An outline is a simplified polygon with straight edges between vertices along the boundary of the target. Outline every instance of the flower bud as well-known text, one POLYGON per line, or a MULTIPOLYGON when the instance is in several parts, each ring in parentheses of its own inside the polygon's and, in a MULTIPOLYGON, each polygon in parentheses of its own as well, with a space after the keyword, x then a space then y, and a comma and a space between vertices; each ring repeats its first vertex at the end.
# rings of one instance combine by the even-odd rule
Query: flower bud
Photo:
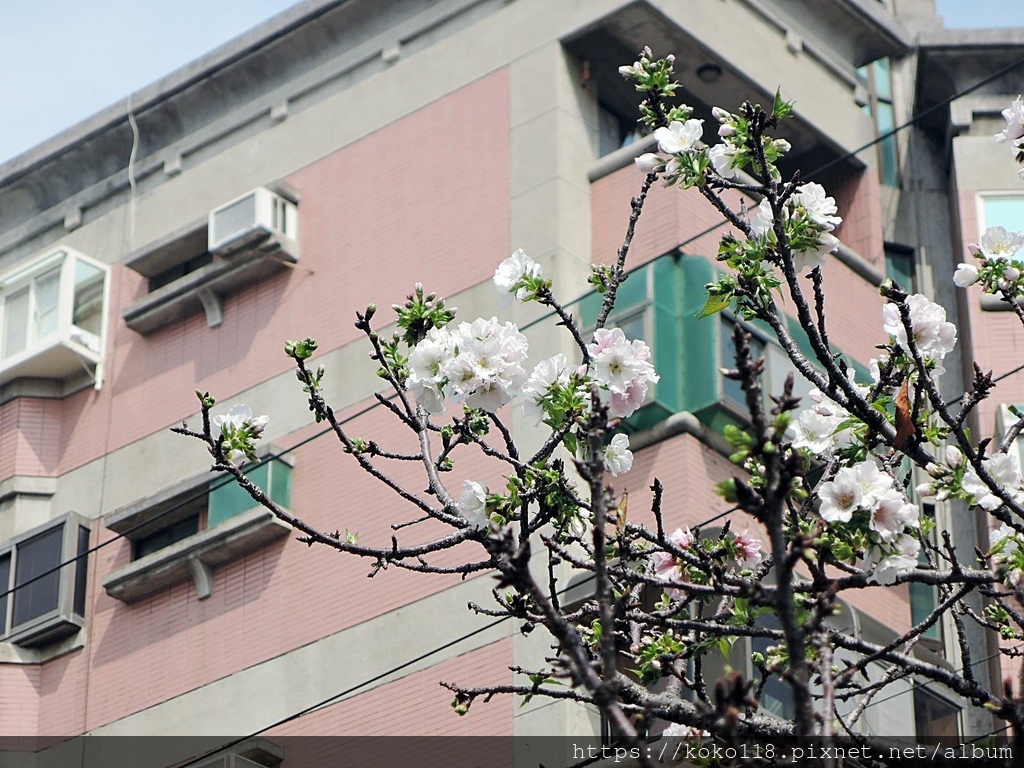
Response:
POLYGON ((662 166, 662 160, 656 153, 644 153, 635 159, 635 163, 638 170, 645 174, 649 174, 659 171, 662 166))
POLYGON ((720 122, 725 122, 731 118, 731 114, 727 111, 719 107, 712 107, 712 116, 720 122))
POLYGON ((962 263, 958 265, 953 278, 955 284, 959 287, 966 287, 973 284, 978 281, 979 277, 978 269, 970 264, 962 263))
POLYGON ((1020 271, 1016 266, 1009 265, 1003 269, 1003 277, 1007 280, 1012 281, 1016 281, 1021 275, 1020 271))
POLYGON ((945 448, 945 459, 948 466, 952 468, 959 466, 964 460, 964 455, 958 447, 953 445, 950 445, 945 448))
POLYGON ((731 124, 727 123, 723 123, 719 128, 718 133, 719 137, 724 138, 730 137, 736 134, 735 128, 731 124))

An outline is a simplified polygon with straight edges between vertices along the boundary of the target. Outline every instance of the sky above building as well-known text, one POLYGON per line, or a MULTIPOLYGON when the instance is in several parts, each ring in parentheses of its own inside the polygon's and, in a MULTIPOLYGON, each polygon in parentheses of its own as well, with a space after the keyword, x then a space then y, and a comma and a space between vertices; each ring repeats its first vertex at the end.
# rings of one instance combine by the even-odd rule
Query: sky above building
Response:
MULTIPOLYGON (((294 0, 176 0, 167 3, 154 0, 43 0, 39 2, 16 2, 4 10, 4 22, 0 27, 0 99, 6 118, 0 125, 0 163, 5 162, 97 112, 119 102, 126 105, 127 96, 294 4, 294 0)), ((937 0, 937 8, 950 28, 1024 27, 1024 3, 1001 0, 937 0)))

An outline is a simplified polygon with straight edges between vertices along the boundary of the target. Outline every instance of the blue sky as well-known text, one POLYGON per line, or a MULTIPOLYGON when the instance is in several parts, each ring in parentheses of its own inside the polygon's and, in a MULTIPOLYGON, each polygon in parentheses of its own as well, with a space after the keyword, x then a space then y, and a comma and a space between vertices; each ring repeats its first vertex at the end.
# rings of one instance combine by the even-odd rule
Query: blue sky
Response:
MULTIPOLYGON (((117 101, 123 103, 129 93, 154 81, 292 5, 295 0, 37 0, 32 2, 8 1, 0 34, 0 95, 6 118, 0 126, 0 164, 117 101)), ((937 0, 937 8, 949 27, 975 27, 1024 26, 1024 3, 1011 0, 937 0)))

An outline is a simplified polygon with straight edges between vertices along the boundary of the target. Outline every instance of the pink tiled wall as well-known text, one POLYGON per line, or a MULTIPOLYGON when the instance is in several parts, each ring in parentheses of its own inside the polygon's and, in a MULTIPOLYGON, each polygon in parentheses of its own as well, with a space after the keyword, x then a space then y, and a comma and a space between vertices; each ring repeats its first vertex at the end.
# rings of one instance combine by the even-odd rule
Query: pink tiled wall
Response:
MULTIPOLYGON (((84 650, 43 666, 41 722, 74 725, 75 731, 94 728, 239 671, 458 583, 461 577, 416 574, 392 567, 367 580, 373 561, 340 554, 322 545, 309 548, 289 537, 216 568, 212 597, 200 602, 190 580, 128 605, 107 596, 98 583, 103 576, 128 564, 131 545, 122 539, 99 551, 90 562, 89 642, 84 650)), ((419 543, 442 530, 438 525, 422 524, 396 532, 389 526, 422 516, 414 508, 357 467, 353 458, 343 453, 334 435, 328 432, 295 451, 291 509, 318 530, 356 532, 360 543, 387 547, 393 534, 402 545, 419 543)), ((346 425, 352 436, 372 436, 385 449, 403 453, 416 452, 415 435, 380 406, 346 425)), ((455 470, 444 478, 454 494, 460 493, 463 478, 495 483, 497 468, 476 447, 455 451, 455 470)), ((388 475, 418 493, 425 485, 419 463, 379 461, 388 475)), ((446 554, 427 556, 430 562, 441 565, 484 559, 487 553, 476 543, 467 543, 446 554)), ((311 427, 291 437, 295 443, 321 430, 311 427)), ((110 540, 114 534, 100 525, 99 541, 110 540)), ((412 643, 410 657, 418 651, 412 643)))
MULTIPOLYGON (((1005 374, 1020 366, 1024 359, 1024 328, 1014 312, 1008 311, 990 312, 981 310, 982 288, 977 285, 966 288, 964 294, 970 327, 971 357, 985 371, 992 371, 995 377, 1005 374)), ((987 400, 983 401, 976 410, 976 428, 982 436, 994 435, 996 426, 996 416, 1000 403, 1024 404, 1024 372, 1019 372, 1000 381, 987 400)), ((968 245, 979 241, 981 233, 978 219, 977 190, 960 190, 959 195, 960 222, 963 239, 958 260, 973 263, 974 259, 969 256, 968 245)), ((951 273, 954 265, 950 265, 950 273, 945 278, 951 280, 951 273)))
POLYGON ((877 268, 884 272, 885 267, 880 188, 877 172, 869 167, 862 171, 845 175, 836 183, 826 187, 826 192, 835 198, 839 214, 844 220, 836 234, 844 243, 877 268))
POLYGON ((223 398, 291 369, 281 350, 285 339, 315 336, 326 351, 355 339, 354 311, 374 301, 384 308, 402 300, 417 279, 442 294, 451 294, 490 277, 495 263, 509 253, 508 77, 502 69, 295 173, 287 179, 301 191, 300 216, 301 266, 241 290, 224 300, 224 323, 210 330, 202 312, 143 337, 126 327, 120 315, 122 308, 145 293, 145 280, 122 264, 113 267, 107 380, 101 392, 90 389, 45 405, 45 427, 27 405, 7 405, 0 413, 0 480, 14 473, 58 475, 179 421, 197 408, 193 390, 198 387, 223 398))
POLYGON ((36 665, 5 664, 0 666, 0 736, 38 736, 37 724, 38 720, 41 669, 36 665))
MULTIPOLYGON (((115 266, 107 381, 102 391, 86 390, 62 401, 14 401, 0 410, 1 468, 7 473, 59 474, 169 425, 196 409, 193 388, 208 389, 222 399, 291 368, 281 350, 285 338, 316 336, 326 351, 355 339, 354 310, 376 300, 386 323, 391 302, 401 301, 418 278, 445 295, 490 278, 494 263, 509 252, 508 75, 498 71, 289 177, 301 191, 300 216, 301 266, 238 292, 225 301, 223 325, 209 330, 202 312, 144 337, 124 327, 119 310, 145 290, 133 271, 115 266)), ((120 540, 91 557, 87 647, 37 668, 40 733, 75 733, 95 728, 457 583, 460 577, 426 577, 391 568, 368 581, 371 564, 319 547, 309 549, 288 538, 216 569, 213 596, 199 602, 189 581, 128 606, 105 595, 101 578, 130 561, 129 543, 120 540)), ((314 526, 358 532, 361 541, 387 545, 393 522, 415 518, 410 506, 359 470, 330 435, 296 451, 292 508, 314 526)), ((415 452, 407 432, 379 408, 351 424, 352 434, 370 436, 397 451, 415 452)), ((487 479, 483 457, 477 450, 460 462, 451 483, 458 494, 462 478, 487 479)), ((401 463, 388 471, 417 491, 423 487, 422 468, 401 463)), ((423 541, 431 530, 422 524, 398 534, 402 542, 423 541)), ((477 544, 471 554, 438 556, 438 563, 485 555, 477 544)), ((114 537, 100 525, 93 543, 114 537)), ((288 438, 296 442, 314 431, 310 428, 288 438)), ((202 450, 183 439, 182 450, 202 450)))
MULTIPOLYGON (((874 346, 885 341, 881 328, 881 307, 884 302, 874 287, 835 258, 830 256, 823 270, 830 338, 833 344, 866 365, 877 353, 874 346)), ((712 226, 723 223, 722 216, 696 191, 656 186, 651 191, 636 229, 629 264, 636 266, 671 250, 712 226)), ((639 190, 643 178, 632 165, 600 179, 592 184, 593 256, 595 261, 611 263, 622 241, 628 219, 630 200, 639 190)), ((876 188, 873 197, 870 175, 866 172, 848 182, 844 199, 838 202, 840 216, 849 217, 836 233, 841 239, 860 243, 877 256, 881 251, 881 229, 876 188)), ((684 252, 714 258, 721 236, 733 228, 724 225, 682 247, 684 252)), ((791 301, 780 299, 779 304, 785 313, 794 314, 791 301)), ((728 198, 734 209, 738 207, 739 195, 728 198)), ((811 292, 810 282, 803 280, 808 296, 811 292)))
POLYGON ((51 475, 55 472, 60 454, 62 409, 60 401, 35 398, 19 398, 0 405, 0 479, 16 475, 51 475))

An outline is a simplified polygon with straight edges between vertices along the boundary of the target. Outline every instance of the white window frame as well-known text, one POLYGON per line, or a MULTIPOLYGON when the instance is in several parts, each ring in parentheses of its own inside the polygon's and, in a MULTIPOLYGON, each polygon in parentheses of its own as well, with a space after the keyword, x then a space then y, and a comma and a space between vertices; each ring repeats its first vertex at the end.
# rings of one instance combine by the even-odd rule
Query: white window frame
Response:
POLYGON ((84 370, 92 374, 96 389, 102 386, 104 356, 107 333, 110 283, 108 266, 65 246, 61 246, 26 264, 0 275, 0 383, 22 376, 63 379, 84 370), (76 268, 79 262, 99 271, 102 279, 99 334, 73 324, 76 268), (57 320, 55 329, 43 335, 38 335, 37 300, 37 286, 40 278, 51 274, 58 269, 57 320), (8 299, 27 287, 28 291, 24 347, 9 355, 5 348, 7 341, 8 299))

